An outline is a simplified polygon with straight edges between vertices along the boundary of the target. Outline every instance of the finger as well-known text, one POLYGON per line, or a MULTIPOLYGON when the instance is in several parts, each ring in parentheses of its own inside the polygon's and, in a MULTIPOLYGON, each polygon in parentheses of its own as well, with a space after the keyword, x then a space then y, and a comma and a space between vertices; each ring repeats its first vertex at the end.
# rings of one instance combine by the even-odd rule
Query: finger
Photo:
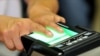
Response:
POLYGON ((28 22, 24 22, 24 20, 21 22, 19 22, 15 25, 17 25, 18 28, 19 26, 20 36, 21 36, 29 34, 29 30, 27 29, 29 29, 28 22))
POLYGON ((33 23, 31 28, 33 32, 34 31, 37 31, 42 32, 49 36, 52 36, 52 33, 44 27, 42 25, 35 23, 33 23))
POLYGON ((56 23, 60 22, 65 23, 65 19, 64 18, 59 16, 55 16, 54 19, 54 20, 56 23))
POLYGON ((50 26, 56 29, 57 31, 62 32, 63 32, 63 31, 60 26, 59 26, 56 24, 52 22, 51 24, 50 22, 50 26))
POLYGON ((44 27, 49 25, 49 22, 52 22, 52 20, 51 19, 53 19, 53 18, 45 18, 45 20, 41 20, 41 21, 39 21, 39 23, 37 22, 39 24, 42 25, 44 27), (50 21, 48 22, 48 21, 50 21), (49 19, 50 19, 50 20, 49 19))
POLYGON ((63 23, 66 23, 66 21, 64 17, 60 17, 60 21, 63 23))
POLYGON ((14 44, 11 39, 11 35, 12 35, 10 30, 5 30, 3 34, 4 40, 4 42, 7 48, 11 50, 12 50, 16 49, 14 48, 14 44))
POLYGON ((0 42, 3 42, 3 36, 1 35, 2 33, 0 31, 0 42))
POLYGON ((14 34, 12 39, 16 49, 20 51, 24 50, 23 49, 23 46, 20 38, 21 38, 20 34, 19 30, 20 32, 19 28, 21 27, 16 26, 14 27, 13 28, 13 33, 11 34, 15 33, 14 34))

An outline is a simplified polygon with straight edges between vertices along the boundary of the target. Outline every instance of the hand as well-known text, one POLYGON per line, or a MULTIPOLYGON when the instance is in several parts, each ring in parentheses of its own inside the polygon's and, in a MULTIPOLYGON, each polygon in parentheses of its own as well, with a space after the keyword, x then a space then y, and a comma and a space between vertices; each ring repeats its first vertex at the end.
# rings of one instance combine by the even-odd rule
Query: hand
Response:
POLYGON ((31 21, 32 20, 20 18, 6 17, 0 17, 0 41, 4 43, 7 47, 8 48, 11 50, 17 50, 15 49, 19 50, 23 50, 23 46, 21 40, 21 36, 28 34, 33 31, 40 31, 49 35, 51 35, 51 33, 42 26, 36 23, 31 21))
POLYGON ((65 23, 65 19, 62 17, 53 13, 44 13, 46 14, 42 14, 35 16, 37 17, 32 17, 33 14, 31 14, 30 19, 40 24, 45 27, 50 26, 56 29, 57 31, 62 32, 63 30, 56 24, 59 22, 65 23))

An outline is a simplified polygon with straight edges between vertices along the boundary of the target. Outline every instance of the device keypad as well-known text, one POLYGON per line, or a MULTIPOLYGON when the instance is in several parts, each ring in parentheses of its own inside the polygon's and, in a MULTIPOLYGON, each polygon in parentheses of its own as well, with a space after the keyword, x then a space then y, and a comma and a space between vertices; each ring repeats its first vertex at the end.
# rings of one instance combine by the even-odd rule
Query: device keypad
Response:
POLYGON ((83 35, 87 36, 93 35, 93 32, 88 32, 83 35))
POLYGON ((61 48, 65 46, 69 46, 79 42, 84 40, 88 38, 89 36, 93 35, 93 32, 86 32, 78 36, 68 40, 69 41, 64 42, 59 45, 58 45, 55 47, 61 48))

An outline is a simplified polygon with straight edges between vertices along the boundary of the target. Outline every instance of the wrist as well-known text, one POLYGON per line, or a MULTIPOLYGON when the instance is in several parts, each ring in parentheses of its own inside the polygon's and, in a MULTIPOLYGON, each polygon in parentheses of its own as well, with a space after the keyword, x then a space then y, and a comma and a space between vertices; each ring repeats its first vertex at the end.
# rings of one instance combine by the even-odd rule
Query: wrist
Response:
POLYGON ((46 14, 53 14, 53 13, 49 8, 41 6, 35 6, 33 7, 28 9, 28 12, 27 10, 29 18, 33 18, 46 14))

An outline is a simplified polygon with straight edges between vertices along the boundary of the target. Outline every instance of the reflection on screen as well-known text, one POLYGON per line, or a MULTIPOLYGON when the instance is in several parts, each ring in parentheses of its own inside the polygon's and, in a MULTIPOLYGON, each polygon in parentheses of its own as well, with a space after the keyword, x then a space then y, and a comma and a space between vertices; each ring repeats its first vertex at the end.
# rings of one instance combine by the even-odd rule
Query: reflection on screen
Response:
POLYGON ((49 37, 44 34, 40 32, 34 32, 34 34, 30 34, 29 36, 36 39, 44 42, 48 44, 52 45, 64 40, 73 36, 79 33, 76 33, 78 32, 73 31, 68 28, 63 28, 62 26, 62 28, 64 32, 63 33, 59 32, 54 29, 50 27, 47 27, 47 29, 51 31, 53 34, 53 36, 51 37, 49 37))

